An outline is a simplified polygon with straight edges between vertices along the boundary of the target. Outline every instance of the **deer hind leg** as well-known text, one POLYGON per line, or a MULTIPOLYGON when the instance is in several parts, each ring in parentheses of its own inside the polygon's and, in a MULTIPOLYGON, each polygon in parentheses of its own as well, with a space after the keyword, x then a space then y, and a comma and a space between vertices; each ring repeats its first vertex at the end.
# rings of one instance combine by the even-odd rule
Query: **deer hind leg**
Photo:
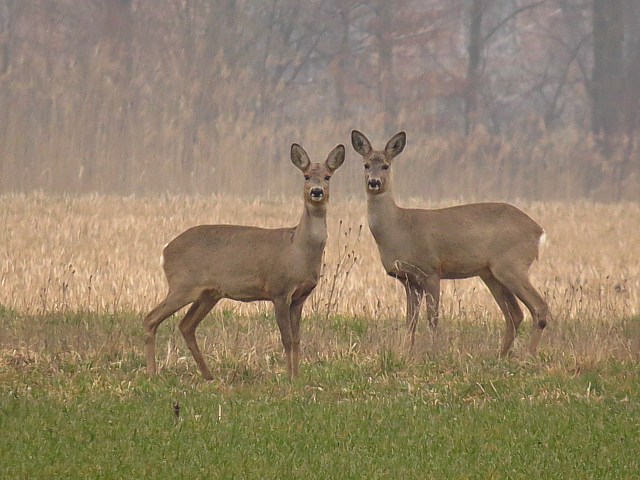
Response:
POLYGON ((549 307, 544 299, 529 281, 525 268, 523 272, 507 268, 503 270, 491 270, 495 277, 508 289, 515 294, 517 298, 523 302, 531 313, 534 325, 529 350, 532 355, 536 354, 537 348, 541 338, 542 332, 547 325, 550 315, 549 307))
POLYGON ((152 375, 156 374, 156 364, 155 355, 156 335, 158 326, 167 318, 192 301, 189 297, 180 292, 172 292, 170 291, 166 298, 147 315, 144 320, 145 334, 145 353, 147 368, 147 374, 152 375))
POLYGON ((416 283, 411 282, 407 280, 404 284, 406 293, 407 304, 406 313, 406 319, 407 335, 409 336, 410 348, 413 347, 415 339, 415 332, 419 318, 420 306, 424 296, 424 291, 421 286, 416 283))
POLYGON ((209 381, 213 380, 213 376, 209 370, 198 344, 195 335, 196 328, 211 310, 218 302, 220 298, 213 296, 209 293, 203 293, 191 306, 185 316, 179 324, 179 328, 187 345, 193 356, 200 371, 205 379, 209 381))
POLYGON ((481 277, 489 289, 497 303, 505 318, 506 328, 500 353, 500 357, 506 357, 511 348, 519 327, 524 317, 522 310, 519 305, 516 296, 492 275, 488 274, 481 277))

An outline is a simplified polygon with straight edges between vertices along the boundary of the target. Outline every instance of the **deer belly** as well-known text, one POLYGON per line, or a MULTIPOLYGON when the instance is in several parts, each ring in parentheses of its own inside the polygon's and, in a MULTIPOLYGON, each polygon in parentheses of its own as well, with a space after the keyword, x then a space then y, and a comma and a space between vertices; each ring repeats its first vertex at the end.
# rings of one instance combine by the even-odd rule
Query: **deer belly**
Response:
POLYGON ((437 274, 441 279, 457 279, 473 277, 479 275, 487 270, 487 262, 469 258, 459 259, 440 258, 425 255, 425 258, 414 259, 390 256, 382 256, 383 261, 383 265, 388 274, 396 278, 414 281, 419 281, 433 274, 437 274))
POLYGON ((419 281, 427 277, 435 272, 435 269, 431 266, 408 259, 404 259, 395 257, 383 257, 383 265, 388 275, 401 280, 419 281))
POLYGON ((219 293, 222 298, 226 298, 238 301, 247 302, 262 300, 269 300, 270 298, 264 279, 252 272, 233 272, 233 274, 211 276, 202 282, 202 286, 219 293))
POLYGON ((316 282, 306 282, 297 286, 292 295, 292 303, 296 303, 300 300, 304 299, 314 290, 316 286, 316 282))
POLYGON ((479 275, 488 270, 487 262, 478 262, 468 261, 470 262, 449 261, 445 261, 440 262, 439 271, 440 278, 445 279, 460 279, 474 277, 479 275))

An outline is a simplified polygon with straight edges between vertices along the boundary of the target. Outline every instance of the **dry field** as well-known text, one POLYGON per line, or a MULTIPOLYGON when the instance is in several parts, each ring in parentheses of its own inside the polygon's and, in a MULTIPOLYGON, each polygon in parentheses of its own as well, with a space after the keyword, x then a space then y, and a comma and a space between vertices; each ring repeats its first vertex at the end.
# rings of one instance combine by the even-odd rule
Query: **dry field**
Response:
MULTIPOLYGON (((163 245, 189 226, 202 223, 234 223, 273 227, 296 225, 301 211, 301 199, 289 198, 255 201, 233 197, 207 196, 136 197, 96 196, 75 197, 13 194, 0 196, 0 220, 4 228, 0 232, 0 307, 29 315, 49 314, 53 312, 131 313, 140 318, 164 296, 166 286, 159 260, 163 245)), ((554 317, 541 344, 543 352, 597 359, 637 357, 640 347, 640 205, 633 203, 616 204, 576 203, 520 203, 516 203, 547 229, 548 240, 540 260, 532 267, 532 281, 548 298, 554 317)), ((344 200, 333 197, 329 212, 329 232, 322 281, 305 308, 306 315, 316 314, 318 318, 342 317, 364 319, 370 326, 371 348, 392 344, 401 336, 395 333, 404 316, 404 289, 384 274, 374 242, 367 228, 364 198, 344 200), (376 330, 383 323, 389 328, 376 330)), ((462 352, 497 351, 503 319, 484 285, 478 279, 442 282, 442 329, 439 338, 462 352), (462 325, 490 326, 496 337, 489 339, 456 337, 455 330, 462 325)), ((224 300, 215 310, 226 319, 236 316, 244 318, 271 312, 270 303, 242 304, 224 300)), ((273 349, 278 347, 277 329, 268 321, 245 340, 248 348, 268 331, 273 349)), ((327 339, 307 322, 303 339, 311 350, 320 351, 327 339)), ((418 343, 429 351, 432 338, 423 319, 419 326, 418 343)), ((421 199, 400 200, 401 205, 436 207, 455 203, 430 204, 421 199)), ((531 324, 526 320, 521 331, 527 336, 531 324)), ((136 345, 138 338, 125 343, 136 345)))

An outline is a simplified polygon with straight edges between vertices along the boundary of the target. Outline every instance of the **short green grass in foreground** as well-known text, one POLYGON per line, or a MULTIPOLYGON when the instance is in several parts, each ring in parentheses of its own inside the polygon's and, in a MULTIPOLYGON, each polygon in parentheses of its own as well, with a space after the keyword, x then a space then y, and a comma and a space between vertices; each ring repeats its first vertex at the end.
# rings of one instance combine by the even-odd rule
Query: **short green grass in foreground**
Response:
MULTIPOLYGON (((98 332, 95 342, 68 355, 44 349, 26 354, 4 348, 0 372, 0 474, 6 478, 528 478, 637 478, 640 468, 640 365, 632 359, 593 362, 585 367, 544 353, 535 361, 519 360, 501 361, 488 356, 442 354, 437 358, 404 358, 392 348, 381 347, 363 353, 352 349, 353 336, 331 356, 322 359, 308 354, 300 378, 292 382, 283 377, 279 360, 270 372, 232 357, 226 360, 238 371, 221 382, 204 383, 188 358, 151 379, 144 374, 140 348, 129 351, 121 337, 132 318, 124 316, 89 321, 98 332)), ((19 326, 5 314, 2 333, 15 332, 19 326)), ((84 329, 83 319, 72 317, 65 321, 84 329)), ((329 319, 325 328, 331 332, 336 319, 329 319)), ((213 372, 228 367, 211 362, 213 372)), ((141 339, 140 333, 131 335, 133 344, 141 339)))

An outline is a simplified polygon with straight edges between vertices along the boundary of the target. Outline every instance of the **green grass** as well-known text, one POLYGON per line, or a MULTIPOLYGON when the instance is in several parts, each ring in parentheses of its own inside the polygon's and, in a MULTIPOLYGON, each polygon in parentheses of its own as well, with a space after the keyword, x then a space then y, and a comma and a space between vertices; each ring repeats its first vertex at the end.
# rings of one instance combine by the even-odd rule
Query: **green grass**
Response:
MULTIPOLYGON (((195 369, 190 355, 151 379, 144 374, 138 317, 130 316, 64 315, 26 318, 9 311, 0 312, 2 353, 0 368, 0 474, 5 478, 539 478, 636 478, 640 469, 640 365, 632 357, 577 362, 554 347, 533 361, 523 358, 504 361, 478 351, 459 352, 446 348, 437 355, 406 356, 388 343, 369 349, 354 347, 355 339, 373 344, 378 326, 344 318, 327 319, 326 324, 306 325, 310 350, 321 334, 336 340, 325 355, 306 353, 300 378, 290 381, 285 377, 277 343, 262 336, 263 350, 254 355, 242 344, 207 358, 218 381, 206 384, 195 369), (174 403, 180 406, 176 417, 174 403)), ((255 337, 254 329, 275 330, 275 325, 260 318, 239 320, 242 335, 255 337)), ((220 315, 201 334, 222 336, 223 328, 229 335, 220 341, 230 343, 236 334, 220 315)), ((171 328, 164 326, 164 340, 170 336, 171 328)), ((477 336, 477 324, 470 330, 477 336)))

